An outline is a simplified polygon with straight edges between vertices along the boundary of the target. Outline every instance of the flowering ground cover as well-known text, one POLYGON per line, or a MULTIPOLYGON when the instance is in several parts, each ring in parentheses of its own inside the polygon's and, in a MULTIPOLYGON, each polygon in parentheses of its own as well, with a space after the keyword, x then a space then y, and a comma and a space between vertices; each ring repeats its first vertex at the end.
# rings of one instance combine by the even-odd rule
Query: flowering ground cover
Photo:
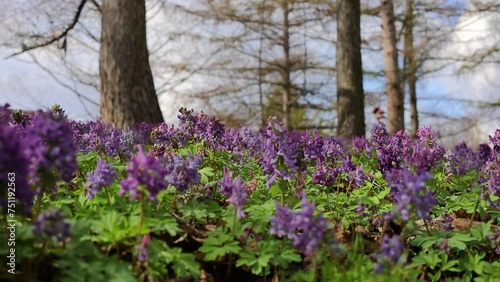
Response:
POLYGON ((383 124, 376 124, 369 139, 343 140, 310 132, 292 132, 284 130, 276 119, 270 119, 268 127, 256 132, 244 127, 228 130, 216 118, 181 108, 177 127, 161 124, 137 124, 135 128, 124 130, 113 128, 99 121, 83 123, 68 120, 60 108, 33 114, 12 111, 6 106, 0 108, 0 199, 2 223, 0 254, 2 258, 0 280, 23 281, 380 281, 500 281, 500 129, 484 144, 473 150, 463 143, 448 151, 437 143, 437 132, 427 127, 419 129, 416 139, 400 132, 389 138, 383 124))

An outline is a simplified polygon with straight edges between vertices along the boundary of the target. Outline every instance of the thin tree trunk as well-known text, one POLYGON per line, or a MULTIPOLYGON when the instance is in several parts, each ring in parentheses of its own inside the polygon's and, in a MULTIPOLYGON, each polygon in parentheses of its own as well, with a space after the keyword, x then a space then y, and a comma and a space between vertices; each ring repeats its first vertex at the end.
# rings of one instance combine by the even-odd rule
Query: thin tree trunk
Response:
POLYGON ((416 85, 417 81, 417 67, 415 59, 415 52, 413 42, 414 41, 413 36, 414 18, 413 14, 414 0, 406 0, 405 23, 405 65, 406 75, 408 87, 410 103, 411 123, 411 135, 415 138, 419 123, 417 101, 416 85))
POLYGON ((404 130, 404 98, 400 83, 400 77, 398 63, 398 52, 396 44, 396 34, 394 9, 392 0, 382 0, 380 13, 382 21, 382 44, 384 55, 384 68, 386 83, 386 91, 388 104, 387 109, 387 132, 391 135, 401 130, 404 130))
POLYGON ((365 136, 365 131, 364 98, 361 53, 360 14, 360 0, 339 0, 337 4, 337 40, 336 57, 337 79, 337 99, 338 127, 337 131, 339 136, 349 138, 355 136, 365 136))
POLYGON ((283 81, 282 104, 283 123, 285 129, 291 129, 291 117, 290 108, 292 91, 291 74, 290 49, 290 45, 289 16, 290 10, 288 0, 283 0, 282 6, 283 12, 283 49, 285 58, 285 63, 284 68, 282 72, 283 81))
POLYGON ((156 94, 149 62, 149 55, 147 47, 146 34, 145 0, 103 0, 102 7, 102 27, 100 57, 101 103, 101 114, 104 122, 109 123, 116 127, 123 128, 131 126, 138 122, 162 122, 163 119, 156 94))

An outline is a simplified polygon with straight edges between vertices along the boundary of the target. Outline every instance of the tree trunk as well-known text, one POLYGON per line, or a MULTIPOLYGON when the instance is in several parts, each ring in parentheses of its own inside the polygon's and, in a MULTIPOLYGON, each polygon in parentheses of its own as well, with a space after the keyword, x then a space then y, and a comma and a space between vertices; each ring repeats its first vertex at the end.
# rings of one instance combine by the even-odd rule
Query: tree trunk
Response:
POLYGON ((417 103, 416 83, 417 81, 417 65, 415 59, 415 52, 413 44, 413 36, 414 18, 413 14, 414 0, 406 0, 405 23, 405 60, 405 64, 406 76, 410 101, 411 125, 411 135, 415 137, 419 125, 417 103))
POLYGON ((391 135, 401 130, 404 130, 404 98, 400 83, 398 61, 398 52, 396 44, 396 34, 394 9, 392 0, 382 0, 380 13, 382 21, 382 44, 384 55, 384 68, 386 83, 386 91, 388 104, 387 109, 387 132, 391 135))
POLYGON ((338 135, 342 137, 365 136, 365 131, 364 100, 361 52, 360 17, 360 0, 339 0, 337 4, 337 45, 336 50, 337 88, 338 135))
POLYGON ((284 62, 284 68, 282 72, 283 82, 282 103, 283 125, 284 129, 291 129, 291 115, 290 110, 292 91, 291 73, 290 50, 290 43, 289 18, 290 10, 288 0, 283 0, 282 6, 283 12, 283 40, 284 62))
POLYGON ((103 121, 117 127, 122 128, 131 126, 138 122, 148 122, 152 123, 163 122, 163 118, 156 94, 149 62, 149 55, 147 47, 146 34, 145 0, 103 0, 102 7, 102 27, 100 57, 101 103, 101 113, 103 121))

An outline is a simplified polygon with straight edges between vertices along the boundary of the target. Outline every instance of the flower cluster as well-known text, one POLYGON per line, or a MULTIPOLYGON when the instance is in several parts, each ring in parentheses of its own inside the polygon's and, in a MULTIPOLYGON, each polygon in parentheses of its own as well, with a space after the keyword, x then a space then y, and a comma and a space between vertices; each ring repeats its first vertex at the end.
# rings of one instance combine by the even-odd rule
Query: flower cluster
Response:
MULTIPOLYGON (((33 183, 42 179, 46 179, 50 178, 54 182, 59 179, 69 182, 72 180, 73 176, 77 169, 76 152, 75 142, 74 144, 72 126, 67 120, 62 117, 49 112, 44 113, 40 112, 35 116, 31 125, 25 128, 22 134, 26 144, 26 152, 29 157, 31 162, 30 169, 30 176, 33 183)), ((50 185, 54 183, 47 183, 44 185, 50 185)))
POLYGON ((391 173, 387 174, 387 181, 391 188, 390 194, 395 203, 394 207, 395 207, 402 220, 408 221, 410 217, 410 207, 412 206, 416 209, 418 217, 419 217, 425 220, 430 220, 430 211, 437 202, 432 192, 426 192, 425 187, 425 181, 432 178, 432 174, 428 172, 425 172, 418 175, 414 175, 409 171, 405 169, 400 170, 393 170, 391 173))
POLYGON ((167 163, 166 167, 167 179, 168 183, 175 187, 181 194, 186 192, 190 188, 192 183, 200 183, 201 176, 198 170, 199 166, 203 159, 199 156, 195 157, 190 154, 189 153, 187 158, 180 156, 173 156, 172 160, 167 163))
POLYGON ((162 166, 159 160, 150 155, 145 155, 141 145, 137 145, 138 153, 128 162, 126 172, 127 170, 128 177, 121 182, 121 188, 118 195, 122 196, 129 192, 130 198, 131 201, 140 197, 139 185, 142 185, 145 190, 149 193, 149 198, 152 200, 156 200, 156 196, 159 192, 167 187, 168 183, 165 177, 167 174, 166 168, 162 166))
POLYGON ((381 244, 381 251, 374 256, 378 260, 375 264, 375 269, 376 273, 381 273, 385 266, 396 263, 402 263, 406 259, 402 256, 404 249, 404 245, 400 236, 395 234, 393 235, 384 234, 381 244))
POLYGON ((102 188, 111 185, 117 176, 117 172, 112 166, 112 165, 101 159, 98 159, 96 168, 93 173, 88 173, 87 176, 86 190, 86 194, 89 199, 93 199, 95 194, 101 191, 102 188))
POLYGON ((279 237, 287 236, 288 238, 292 240, 293 245, 303 252, 306 256, 312 254, 319 246, 324 236, 327 225, 326 219, 321 214, 314 218, 315 203, 308 202, 306 195, 302 194, 301 210, 293 212, 289 207, 283 207, 277 203, 276 206, 276 215, 271 220, 270 234, 275 234, 279 237))
POLYGON ((49 210, 41 213, 37 218, 33 225, 33 233, 36 235, 45 235, 50 237, 55 236, 57 240, 61 241, 65 241, 66 239, 71 237, 70 226, 68 223, 64 222, 64 214, 59 210, 53 208, 49 210))
POLYGON ((297 139, 298 136, 286 131, 282 127, 282 123, 277 122, 276 118, 269 120, 269 124, 266 130, 263 134, 264 140, 261 164, 263 168, 263 172, 268 175, 268 181, 267 186, 270 187, 275 182, 278 177, 285 180, 295 179, 295 175, 299 168, 297 163, 298 153, 298 145, 299 143, 297 139))
POLYGON ((92 121, 85 124, 73 122, 72 126, 75 131, 74 138, 78 151, 85 153, 95 151, 110 157, 119 156, 131 156, 134 147, 139 141, 135 131, 128 129, 120 129, 105 125, 101 119, 96 121, 92 121))
POLYGON ((469 170, 480 168, 482 164, 481 163, 476 154, 465 142, 461 142, 460 144, 456 145, 454 149, 448 154, 449 166, 451 172, 457 175, 462 175, 466 174, 469 170))
POLYGON ((438 144, 438 132, 428 127, 424 127, 417 129, 416 136, 419 138, 414 142, 410 139, 406 139, 404 152, 405 152, 405 161, 407 165, 416 167, 417 172, 429 171, 439 163, 446 151, 445 148, 438 144))
POLYGON ((24 207, 28 209, 31 207, 33 198, 33 192, 30 188, 27 181, 28 173, 29 161, 28 157, 24 154, 25 150, 25 146, 23 141, 18 134, 16 134, 15 129, 9 126, 10 119, 8 105, 0 107, 0 185, 5 188, 1 189, 0 196, 0 206, 4 206, 7 202, 7 180, 15 178, 16 197, 21 203, 22 201, 24 207))
POLYGON ((237 217, 241 218, 245 217, 245 213, 243 211, 243 207, 244 203, 248 200, 244 185, 241 180, 240 176, 235 177, 237 178, 232 179, 232 172, 226 167, 224 167, 223 172, 223 179, 219 183, 220 187, 219 190, 222 194, 228 198, 230 202, 234 204, 237 208, 237 217))

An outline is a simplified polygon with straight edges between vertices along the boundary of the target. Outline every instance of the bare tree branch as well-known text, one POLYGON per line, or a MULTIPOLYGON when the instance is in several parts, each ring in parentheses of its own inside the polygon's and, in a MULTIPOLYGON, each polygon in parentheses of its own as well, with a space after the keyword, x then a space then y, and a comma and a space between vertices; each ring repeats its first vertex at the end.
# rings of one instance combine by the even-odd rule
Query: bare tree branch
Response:
POLYGON ((74 17, 72 21, 68 27, 60 34, 51 38, 48 40, 42 43, 37 44, 30 46, 23 46, 21 51, 17 52, 6 57, 5 59, 8 59, 17 56, 26 52, 29 51, 43 47, 45 47, 53 43, 58 41, 63 38, 66 37, 69 32, 75 27, 78 22, 83 9, 87 0, 81 0, 74 17))

